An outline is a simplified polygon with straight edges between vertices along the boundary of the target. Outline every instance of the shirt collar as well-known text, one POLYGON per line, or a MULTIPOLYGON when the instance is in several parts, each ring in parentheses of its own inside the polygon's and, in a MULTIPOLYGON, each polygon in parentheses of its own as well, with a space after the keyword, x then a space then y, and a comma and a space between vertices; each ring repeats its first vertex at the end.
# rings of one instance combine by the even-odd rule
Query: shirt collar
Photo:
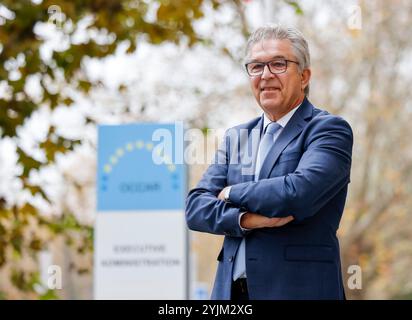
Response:
MULTIPOLYGON (((295 107, 295 108, 291 110, 286 114, 278 120, 275 122, 282 126, 283 129, 287 124, 293 115, 300 106, 302 104, 300 104, 295 107)), ((270 122, 272 122, 267 116, 265 112, 264 114, 264 124, 263 128, 265 129, 270 122)), ((264 129, 263 131, 265 131, 264 129)))

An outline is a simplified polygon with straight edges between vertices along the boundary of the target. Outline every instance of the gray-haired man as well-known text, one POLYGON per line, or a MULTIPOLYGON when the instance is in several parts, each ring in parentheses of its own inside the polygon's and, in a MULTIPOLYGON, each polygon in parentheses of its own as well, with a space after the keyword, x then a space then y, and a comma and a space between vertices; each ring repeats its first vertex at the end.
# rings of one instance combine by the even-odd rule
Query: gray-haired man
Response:
POLYGON ((263 111, 262 116, 230 130, 234 132, 260 130, 260 140, 254 160, 254 171, 249 176, 242 172, 243 163, 231 158, 233 151, 240 149, 240 154, 248 152, 247 145, 233 142, 227 135, 223 149, 217 152, 217 161, 208 168, 197 187, 190 192, 187 199, 186 216, 189 228, 199 231, 225 235, 223 247, 218 257, 219 263, 212 298, 237 300, 256 299, 344 299, 344 294, 338 240, 336 234, 344 208, 350 176, 353 139, 352 131, 348 123, 341 118, 314 107, 307 98, 311 74, 308 44, 302 34, 296 29, 270 25, 258 29, 251 36, 248 42, 245 66, 255 98, 263 111))

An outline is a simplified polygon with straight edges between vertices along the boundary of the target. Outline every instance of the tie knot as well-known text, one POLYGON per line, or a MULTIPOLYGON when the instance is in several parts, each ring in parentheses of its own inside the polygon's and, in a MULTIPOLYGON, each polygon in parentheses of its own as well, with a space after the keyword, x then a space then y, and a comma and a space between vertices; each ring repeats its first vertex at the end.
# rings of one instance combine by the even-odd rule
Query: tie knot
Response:
POLYGON ((282 129, 282 126, 275 122, 271 122, 267 125, 265 134, 269 134, 272 135, 276 133, 281 127, 282 129))

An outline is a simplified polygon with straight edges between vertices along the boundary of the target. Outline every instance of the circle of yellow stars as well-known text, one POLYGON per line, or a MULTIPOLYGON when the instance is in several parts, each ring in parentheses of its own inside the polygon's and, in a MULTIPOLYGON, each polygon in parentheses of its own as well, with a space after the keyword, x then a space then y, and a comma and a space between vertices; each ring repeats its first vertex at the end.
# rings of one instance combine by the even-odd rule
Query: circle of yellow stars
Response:
MULTIPOLYGON (((138 141, 126 143, 126 145, 117 149, 113 154, 109 156, 109 161, 103 166, 103 170, 106 174, 110 174, 119 161, 126 153, 131 152, 135 150, 143 150, 152 151, 154 146, 152 142, 145 142, 142 140, 138 140, 138 141)), ((171 163, 171 158, 167 155, 162 154, 161 150, 157 150, 157 155, 163 159, 163 163, 167 163, 167 170, 173 173, 176 169, 175 165, 171 163)))

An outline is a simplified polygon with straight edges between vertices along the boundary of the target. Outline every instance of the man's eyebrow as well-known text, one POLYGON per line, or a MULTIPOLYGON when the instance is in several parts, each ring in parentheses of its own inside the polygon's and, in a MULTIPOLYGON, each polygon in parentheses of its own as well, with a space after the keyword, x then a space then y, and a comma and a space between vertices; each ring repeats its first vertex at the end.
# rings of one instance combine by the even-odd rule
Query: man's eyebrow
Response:
MULTIPOLYGON (((284 59, 288 59, 285 56, 281 55, 275 55, 277 56, 273 56, 268 60, 266 61, 270 61, 272 60, 281 58, 284 59)), ((261 60, 253 59, 248 61, 246 62, 248 63, 259 62, 263 62, 261 60)))

